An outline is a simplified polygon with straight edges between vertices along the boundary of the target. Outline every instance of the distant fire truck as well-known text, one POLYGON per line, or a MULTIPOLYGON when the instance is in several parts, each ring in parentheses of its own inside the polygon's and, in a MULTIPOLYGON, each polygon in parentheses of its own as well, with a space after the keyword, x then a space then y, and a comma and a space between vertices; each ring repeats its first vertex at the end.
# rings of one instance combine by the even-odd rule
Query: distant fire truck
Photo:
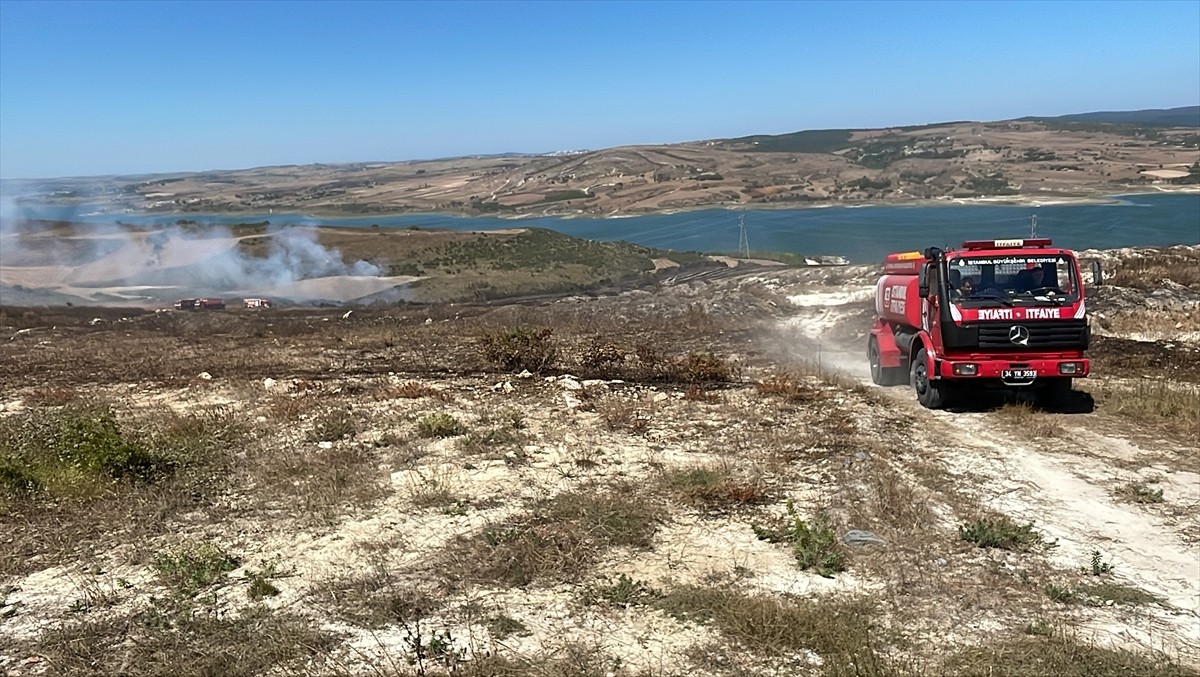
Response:
POLYGON ((247 309, 268 309, 272 307, 270 300, 263 298, 247 298, 243 300, 243 307, 247 309))
MULTIPOLYGON (((1084 356, 1089 340, 1082 279, 1074 252, 1052 247, 1048 238, 964 242, 962 248, 946 251, 933 247, 920 252, 890 254, 884 260, 884 274, 876 284, 876 320, 868 340, 867 353, 873 382, 882 385, 911 384, 921 405, 930 408, 943 408, 956 392, 970 389, 1031 387, 1042 405, 1059 405, 1069 396, 1072 379, 1088 376, 1090 363, 1084 356)), ((1098 262, 1092 276, 1099 281, 1098 262)))
POLYGON ((194 311, 201 310, 222 310, 226 308, 223 299, 215 298, 197 298, 195 299, 180 299, 174 303, 174 308, 178 310, 190 310, 194 311))

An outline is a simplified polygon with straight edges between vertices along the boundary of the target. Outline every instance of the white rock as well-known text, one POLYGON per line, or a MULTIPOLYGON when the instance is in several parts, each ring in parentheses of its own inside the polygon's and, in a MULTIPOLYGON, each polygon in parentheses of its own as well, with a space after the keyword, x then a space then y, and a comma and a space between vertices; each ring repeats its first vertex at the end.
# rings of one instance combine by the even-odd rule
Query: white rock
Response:
POLYGON ((502 388, 504 393, 509 394, 513 393, 515 391, 515 387, 509 382, 504 382, 502 388))
POLYGON ((533 374, 527 370, 524 370, 518 374, 516 378, 525 379, 533 378, 533 374))
POLYGON ((207 372, 202 372, 197 376, 202 380, 210 380, 213 378, 211 374, 207 372))
POLYGON ((276 384, 277 383, 275 379, 269 377, 264 379, 263 386, 265 390, 269 390, 273 389, 276 384))
POLYGON ((318 448, 325 450, 332 449, 333 445, 333 442, 327 441, 322 441, 317 444, 318 448))
POLYGON ((350 310, 341 316, 343 320, 348 319, 350 318, 354 310, 350 310))
POLYGON ((564 378, 561 382, 562 387, 566 390, 571 391, 579 391, 583 389, 583 385, 579 382, 573 379, 568 378, 564 378))
POLYGON ((658 403, 663 402, 669 399, 669 394, 660 392, 653 395, 652 400, 653 402, 658 403))

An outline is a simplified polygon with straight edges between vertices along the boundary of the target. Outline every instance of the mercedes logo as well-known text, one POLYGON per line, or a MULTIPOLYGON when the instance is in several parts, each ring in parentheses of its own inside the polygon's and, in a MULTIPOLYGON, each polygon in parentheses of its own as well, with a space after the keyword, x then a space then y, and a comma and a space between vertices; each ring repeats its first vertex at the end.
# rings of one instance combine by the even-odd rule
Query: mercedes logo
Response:
POLYGON ((1030 338, 1029 330, 1025 326, 1015 325, 1010 328, 1008 335, 1010 342, 1018 345, 1027 346, 1030 338))

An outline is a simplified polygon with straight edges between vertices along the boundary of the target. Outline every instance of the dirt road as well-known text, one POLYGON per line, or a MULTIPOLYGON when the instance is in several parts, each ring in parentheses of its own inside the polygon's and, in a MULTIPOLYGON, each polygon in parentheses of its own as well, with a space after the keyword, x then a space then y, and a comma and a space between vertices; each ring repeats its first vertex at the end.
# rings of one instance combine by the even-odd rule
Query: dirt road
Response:
POLYGON ((1087 413, 1052 413, 1026 409, 1000 401, 974 404, 965 409, 934 411, 921 408, 909 386, 882 388, 871 383, 864 350, 855 350, 845 337, 863 333, 861 290, 851 290, 837 298, 820 291, 791 296, 797 311, 780 325, 780 344, 793 360, 814 360, 857 381, 915 421, 925 438, 941 441, 919 451, 923 462, 936 464, 955 479, 958 489, 972 495, 984 509, 1007 515, 1020 524, 1030 523, 1055 546, 1046 551, 1046 563, 1055 570, 1071 574, 1095 567, 1107 581, 1150 593, 1159 603, 1127 607, 1111 601, 1082 609, 1075 615, 1080 628, 1095 634, 1098 643, 1167 651, 1193 662, 1200 658, 1200 476, 1195 471, 1196 440, 1145 429, 1109 414, 1102 405, 1087 413), (1131 486, 1145 492, 1140 501, 1129 495, 1131 486))

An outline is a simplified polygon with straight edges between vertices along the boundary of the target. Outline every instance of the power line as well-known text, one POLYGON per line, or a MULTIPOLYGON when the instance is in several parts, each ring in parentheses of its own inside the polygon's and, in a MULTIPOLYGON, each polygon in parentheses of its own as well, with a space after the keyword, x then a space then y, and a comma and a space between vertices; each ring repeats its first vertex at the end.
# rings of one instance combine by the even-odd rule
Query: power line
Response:
POLYGON ((740 258, 749 258, 750 254, 747 231, 745 223, 745 212, 743 211, 739 220, 739 227, 740 231, 739 236, 738 253, 740 258))

